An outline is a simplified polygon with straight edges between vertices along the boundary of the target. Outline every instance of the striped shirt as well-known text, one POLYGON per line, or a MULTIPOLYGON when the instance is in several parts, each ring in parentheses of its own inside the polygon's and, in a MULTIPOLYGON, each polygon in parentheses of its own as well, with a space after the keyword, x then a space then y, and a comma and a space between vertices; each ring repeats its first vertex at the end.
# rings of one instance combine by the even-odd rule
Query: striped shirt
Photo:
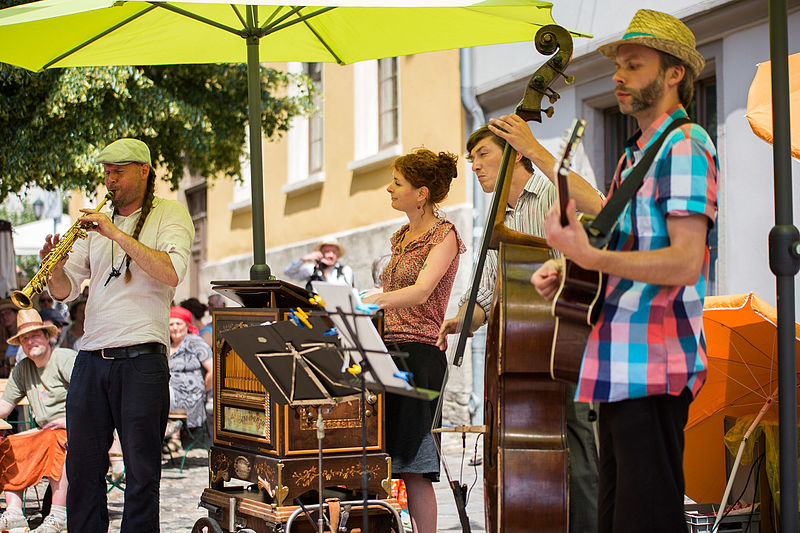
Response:
MULTIPOLYGON (((709 250, 706 242, 704 263, 697 284, 687 286, 667 286, 634 281, 608 275, 604 307, 588 341, 581 369, 576 400, 609 402, 664 394, 679 395, 686 386, 696 395, 705 380, 707 364, 702 326, 702 315, 709 265, 709 250)), ((717 208, 717 181, 719 169, 715 147, 705 130, 695 123, 677 129, 670 133, 644 177, 643 184, 624 210, 610 248, 617 251, 653 250, 670 246, 666 216, 705 215, 709 220, 709 228, 714 224, 717 208)), ((629 140, 614 177, 612 194, 626 177, 635 163, 673 120, 687 116, 683 107, 677 106, 654 121, 648 129, 629 140)))
MULTIPOLYGON (((551 205, 557 200, 557 188, 540 172, 536 169, 534 174, 530 177, 514 207, 506 205, 505 224, 509 229, 518 231, 526 234, 544 238, 544 219, 551 205)), ((498 269, 498 254, 496 250, 488 250, 481 278, 476 303, 485 311, 485 317, 488 317, 493 298, 498 269)), ((469 296, 469 290, 460 298, 459 307, 465 304, 469 296)))

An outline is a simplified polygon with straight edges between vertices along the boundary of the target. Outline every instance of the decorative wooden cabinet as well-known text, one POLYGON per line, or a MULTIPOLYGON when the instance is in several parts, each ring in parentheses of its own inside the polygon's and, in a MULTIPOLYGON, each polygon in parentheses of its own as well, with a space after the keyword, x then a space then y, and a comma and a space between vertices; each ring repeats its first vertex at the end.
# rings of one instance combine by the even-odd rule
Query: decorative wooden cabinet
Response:
MULTIPOLYGON (((291 407, 277 403, 224 338, 225 332, 237 328, 258 325, 268 321, 286 320, 289 310, 299 307, 308 312, 316 308, 309 303, 310 292, 282 281, 261 281, 213 282, 216 291, 241 303, 244 307, 230 307, 217 310, 213 313, 214 350, 214 436, 209 458, 210 486, 201 499, 207 503, 220 498, 219 494, 236 494, 239 500, 249 500, 248 505, 263 505, 274 508, 294 504, 294 499, 317 487, 319 474, 316 424, 318 409, 322 409, 325 428, 323 444, 323 480, 326 487, 343 487, 357 494, 361 487, 362 457, 361 400, 357 399, 330 406, 313 406, 291 407), (252 483, 248 490, 227 487, 226 482, 237 480, 252 483)), ((386 499, 389 495, 391 480, 390 457, 385 453, 384 404, 382 395, 367 394, 366 411, 367 470, 369 474, 368 492, 371 498, 386 499)))

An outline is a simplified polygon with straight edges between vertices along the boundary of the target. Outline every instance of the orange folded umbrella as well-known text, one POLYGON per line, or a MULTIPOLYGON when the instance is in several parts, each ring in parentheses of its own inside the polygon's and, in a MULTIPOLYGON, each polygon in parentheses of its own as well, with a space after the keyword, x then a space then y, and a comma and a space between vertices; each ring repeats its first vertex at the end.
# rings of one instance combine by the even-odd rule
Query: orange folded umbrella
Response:
MULTIPOLYGON (((749 91, 746 112, 746 116, 754 133, 766 141, 772 144, 773 137, 771 75, 771 62, 767 61, 758 65, 756 74, 749 91)), ((800 53, 789 56, 789 80, 791 149, 793 158, 800 159, 800 53)))
MULTIPOLYGON (((720 503, 725 489, 727 476, 725 461, 724 425, 726 416, 733 419, 746 415, 754 415, 759 412, 770 397, 777 398, 778 379, 777 336, 777 313, 775 309, 752 293, 736 295, 706 297, 703 320, 708 358, 708 371, 706 383, 690 406, 685 433, 686 444, 684 462, 687 495, 699 503, 720 503)), ((797 355, 800 360, 800 325, 796 325, 795 331, 797 355)))

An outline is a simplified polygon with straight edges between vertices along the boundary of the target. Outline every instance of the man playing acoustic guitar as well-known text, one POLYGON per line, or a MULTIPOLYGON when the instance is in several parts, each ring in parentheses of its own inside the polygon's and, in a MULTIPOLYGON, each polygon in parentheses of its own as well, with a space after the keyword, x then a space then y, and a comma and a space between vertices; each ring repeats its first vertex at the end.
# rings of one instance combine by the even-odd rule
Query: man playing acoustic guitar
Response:
MULTIPOLYGON (((709 266, 708 233, 716 218, 718 163, 715 149, 707 133, 696 124, 685 124, 669 132, 632 199, 626 204, 608 249, 593 248, 575 214, 573 201, 567 206, 568 225, 561 226, 557 203, 548 214, 545 226, 548 243, 582 268, 608 274, 604 306, 588 341, 581 367, 576 400, 602 402, 599 414, 600 470, 598 532, 674 532, 687 530, 683 512, 684 480, 682 469, 683 433, 690 403, 704 383, 707 365, 702 327, 702 312, 709 266)), ((646 151, 674 121, 684 117, 693 94, 693 84, 705 61, 696 49, 694 35, 682 22, 664 13, 640 9, 622 39, 599 47, 599 51, 615 62, 614 84, 620 111, 637 119, 640 130, 627 144, 616 170, 608 203, 646 151)), ((543 169, 551 169, 553 159, 533 137, 525 123, 513 115, 492 120, 492 130, 543 169)), ((531 281, 545 298, 553 299, 559 286, 560 271, 556 262, 550 261, 533 274, 531 281)))

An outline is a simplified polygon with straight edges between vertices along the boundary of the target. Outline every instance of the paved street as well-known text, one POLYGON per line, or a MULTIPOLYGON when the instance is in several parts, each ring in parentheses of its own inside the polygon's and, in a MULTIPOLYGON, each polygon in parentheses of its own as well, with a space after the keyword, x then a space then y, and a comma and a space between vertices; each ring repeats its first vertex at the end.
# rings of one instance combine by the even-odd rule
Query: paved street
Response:
MULTIPOLYGON (((201 494, 208 484, 207 465, 207 452, 203 450, 191 450, 183 472, 179 472, 180 460, 174 465, 168 460, 163 463, 161 490, 161 533, 188 533, 197 519, 207 515, 205 509, 198 507, 201 494)), ((473 454, 476 436, 472 435, 467 438, 467 449, 463 464, 463 482, 472 487, 468 504, 468 514, 473 532, 484 532, 482 468, 467 465, 473 454)), ((442 471, 442 481, 435 485, 437 500, 439 507, 439 532, 461 531, 453 495, 446 483, 446 479, 442 471)), ((452 476, 459 477, 461 468, 461 437, 450 434, 444 434, 443 445, 448 466, 452 476)), ((109 494, 110 533, 119 531, 123 507, 123 493, 115 487, 109 494)), ((31 525, 36 526, 41 520, 34 510, 38 508, 34 490, 29 490, 26 494, 26 508, 32 516, 31 525)), ((47 483, 41 483, 37 486, 39 495, 43 495, 47 483)))

